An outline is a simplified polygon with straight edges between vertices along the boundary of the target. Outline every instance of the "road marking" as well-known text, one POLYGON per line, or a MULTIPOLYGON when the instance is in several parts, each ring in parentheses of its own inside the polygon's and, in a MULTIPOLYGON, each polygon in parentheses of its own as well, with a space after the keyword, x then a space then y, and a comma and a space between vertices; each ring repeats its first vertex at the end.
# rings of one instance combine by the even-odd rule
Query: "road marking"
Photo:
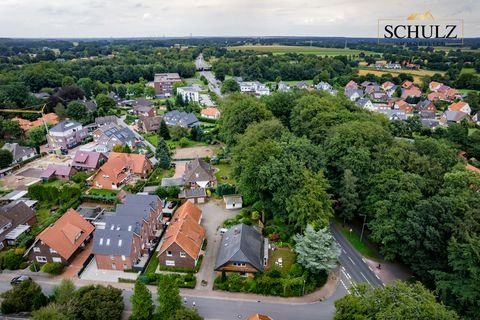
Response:
POLYGON ((342 272, 348 280, 351 280, 351 276, 349 275, 350 274, 345 271, 345 270, 341 270, 342 272))
POLYGON ((369 269, 373 272, 375 271, 371 268, 373 267, 368 266, 369 269))
POLYGON ((364 274, 362 274, 364 273, 360 271, 360 273, 367 282, 367 283, 371 285, 371 284, 364 274))
POLYGON ((378 277, 376 278, 380 280, 379 276, 375 273, 375 276, 378 277))
POLYGON ((350 256, 347 256, 350 261, 355 265, 357 264, 352 260, 350 256))
POLYGON ((350 293, 350 291, 343 281, 343 280, 340 279, 340 281, 343 286, 348 293, 349 295, 350 293))

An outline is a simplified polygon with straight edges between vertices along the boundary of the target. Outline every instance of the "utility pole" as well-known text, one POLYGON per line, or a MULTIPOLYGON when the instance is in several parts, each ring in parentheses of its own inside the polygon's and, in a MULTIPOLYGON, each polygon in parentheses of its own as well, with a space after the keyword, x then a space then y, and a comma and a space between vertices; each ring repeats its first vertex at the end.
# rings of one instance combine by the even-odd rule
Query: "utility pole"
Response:
POLYGON ((366 214, 361 214, 359 215, 364 217, 364 219, 363 223, 360 237, 360 241, 362 241, 363 237, 364 229, 366 222, 366 214))

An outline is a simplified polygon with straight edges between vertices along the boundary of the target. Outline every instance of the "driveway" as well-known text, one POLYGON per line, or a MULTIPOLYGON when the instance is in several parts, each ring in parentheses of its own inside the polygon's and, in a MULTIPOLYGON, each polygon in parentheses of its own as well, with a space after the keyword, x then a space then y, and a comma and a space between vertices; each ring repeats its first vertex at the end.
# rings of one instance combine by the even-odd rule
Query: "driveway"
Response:
POLYGON ((210 199, 208 202, 199 206, 203 212, 202 223, 206 231, 206 237, 208 241, 201 268, 197 274, 197 283, 196 290, 208 291, 212 290, 215 277, 215 273, 214 269, 221 238, 217 230, 224 220, 231 218, 238 214, 240 210, 228 210, 224 208, 224 204, 222 200, 210 199), (205 280, 209 283, 205 286, 201 285, 201 280, 205 280))
POLYGON ((66 267, 64 272, 62 273, 62 277, 67 278, 75 278, 79 277, 77 275, 80 270, 87 259, 90 255, 92 251, 93 243, 93 241, 90 241, 87 245, 82 251, 78 253, 72 262, 66 267))

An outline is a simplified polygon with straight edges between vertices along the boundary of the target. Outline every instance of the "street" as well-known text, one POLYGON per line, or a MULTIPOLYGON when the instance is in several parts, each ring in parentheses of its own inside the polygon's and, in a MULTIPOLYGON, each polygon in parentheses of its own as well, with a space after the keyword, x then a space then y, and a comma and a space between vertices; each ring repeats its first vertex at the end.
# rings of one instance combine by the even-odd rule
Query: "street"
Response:
POLYGON ((220 86, 220 81, 217 80, 214 75, 213 72, 209 71, 201 71, 200 74, 204 76, 207 80, 209 83, 209 89, 214 92, 220 97, 222 97, 223 96, 220 89, 219 84, 220 86))

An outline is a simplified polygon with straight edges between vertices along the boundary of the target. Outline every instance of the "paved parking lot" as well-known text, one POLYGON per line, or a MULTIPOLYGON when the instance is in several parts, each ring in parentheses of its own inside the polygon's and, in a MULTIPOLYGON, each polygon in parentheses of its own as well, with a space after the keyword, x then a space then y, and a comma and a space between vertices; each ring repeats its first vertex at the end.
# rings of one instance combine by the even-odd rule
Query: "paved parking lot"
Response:
POLYGON ((197 290, 212 290, 215 277, 215 273, 214 269, 221 238, 218 231, 219 226, 223 223, 224 220, 231 218, 238 214, 240 210, 226 210, 223 200, 210 199, 206 204, 199 205, 203 213, 202 224, 205 228, 208 241, 201 268, 197 274, 197 290), (209 284, 206 286, 202 286, 200 282, 205 279, 209 284))

